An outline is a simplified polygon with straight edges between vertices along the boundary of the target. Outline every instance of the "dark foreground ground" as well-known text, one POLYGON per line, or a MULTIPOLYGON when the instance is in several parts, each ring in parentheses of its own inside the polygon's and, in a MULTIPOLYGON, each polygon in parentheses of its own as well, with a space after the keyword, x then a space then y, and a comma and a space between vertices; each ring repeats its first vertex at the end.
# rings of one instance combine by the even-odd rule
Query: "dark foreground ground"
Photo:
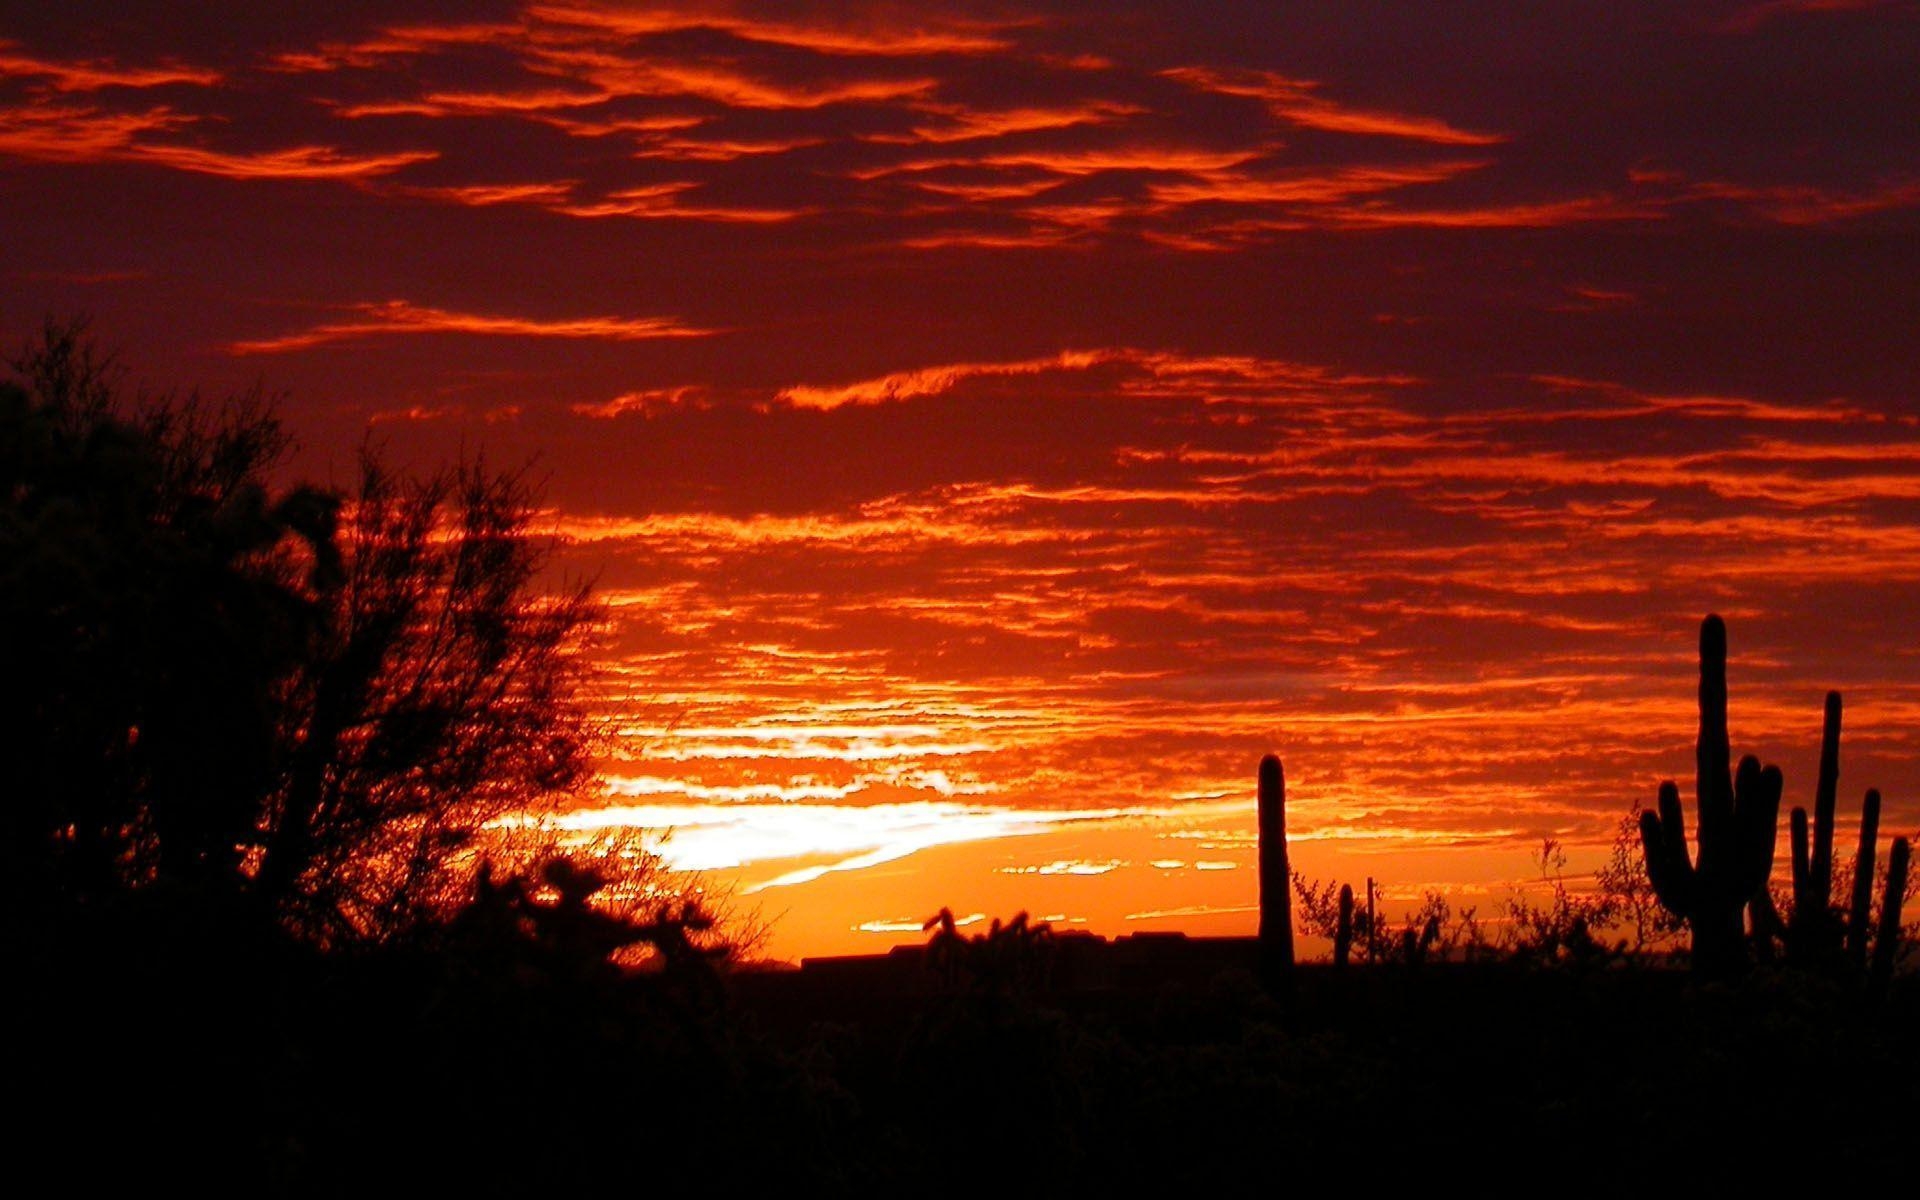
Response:
POLYGON ((8 1038, 9 1160, 17 1179, 46 1178, 50 1195, 183 1184, 203 1193, 517 1195, 783 1189, 813 1182, 843 1192, 1192 1190, 1254 1182, 1264 1191, 1462 1180, 1503 1193, 1604 1185, 1636 1192, 1761 1180, 1789 1167, 1834 1182, 1885 1174, 1910 1189, 1916 1159, 1920 1010, 1911 976, 1875 1005, 1848 984, 1783 972, 1707 986, 1667 968, 1496 963, 1298 970, 1290 992, 1271 996, 1256 983, 1245 943, 1148 947, 1129 965, 976 973, 903 960, 734 977, 716 992, 697 979, 625 978, 551 958, 412 950, 329 959, 270 940, 201 939, 170 929, 41 942, 14 956, 16 1015, 8 1038))

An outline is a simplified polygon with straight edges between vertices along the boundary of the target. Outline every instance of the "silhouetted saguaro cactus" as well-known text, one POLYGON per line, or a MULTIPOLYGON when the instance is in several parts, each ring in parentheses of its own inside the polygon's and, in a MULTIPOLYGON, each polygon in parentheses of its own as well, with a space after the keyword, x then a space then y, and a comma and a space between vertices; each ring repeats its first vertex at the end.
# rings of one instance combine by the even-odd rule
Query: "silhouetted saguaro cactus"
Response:
POLYGON ((1352 943, 1354 908, 1354 896, 1351 886, 1342 884, 1339 895, 1338 921, 1334 941, 1335 967, 1345 967, 1348 963, 1352 943))
POLYGON ((1856 972, 1867 968, 1867 952, 1881 796, 1877 790, 1868 790, 1863 803, 1852 893, 1844 913, 1835 905, 1834 843, 1842 704, 1839 692, 1829 692, 1826 701, 1818 786, 1812 813, 1796 806, 1791 815, 1792 872, 1794 909, 1787 935, 1789 958, 1798 965, 1826 970, 1850 968, 1856 972))
POLYGON ((1863 808, 1847 934, 1847 950, 1854 969, 1863 970, 1867 965, 1867 951, 1876 851, 1876 844, 1881 797, 1877 789, 1868 789, 1863 808))
POLYGON ((1663 906, 1688 923, 1693 937, 1694 969, 1711 975, 1738 972, 1746 960, 1743 916, 1747 906, 1772 872, 1782 778, 1778 767, 1764 767, 1752 756, 1741 759, 1737 775, 1729 775, 1730 749, 1727 727, 1726 632, 1720 617, 1710 614, 1702 624, 1700 636, 1699 734, 1696 749, 1696 853, 1690 859, 1677 785, 1672 780, 1661 783, 1657 811, 1641 813, 1643 853, 1650 881, 1663 906))
POLYGON ((1804 808, 1794 807, 1791 817, 1792 875, 1794 907, 1788 938, 1790 956, 1803 964, 1829 961, 1838 955, 1841 932, 1832 911, 1833 841, 1835 819, 1842 699, 1837 691, 1826 696, 1816 797, 1809 830, 1809 814, 1804 808))
POLYGON ((1907 837, 1896 837, 1892 843, 1889 856, 1889 867, 1872 962, 1870 982, 1875 992, 1884 992, 1890 983, 1901 934, 1901 912, 1909 871, 1910 847, 1907 837))
POLYGON ((1429 918, 1420 931, 1409 927, 1402 932, 1402 960, 1407 966, 1416 967, 1424 964, 1430 952, 1437 943, 1441 932, 1439 918, 1435 916, 1429 918))
POLYGON ((1285 791, 1282 764, 1278 757, 1270 754, 1261 759, 1258 774, 1259 951, 1262 976, 1269 986, 1280 987, 1290 981, 1294 958, 1290 902, 1291 876, 1288 863, 1285 824, 1285 791))

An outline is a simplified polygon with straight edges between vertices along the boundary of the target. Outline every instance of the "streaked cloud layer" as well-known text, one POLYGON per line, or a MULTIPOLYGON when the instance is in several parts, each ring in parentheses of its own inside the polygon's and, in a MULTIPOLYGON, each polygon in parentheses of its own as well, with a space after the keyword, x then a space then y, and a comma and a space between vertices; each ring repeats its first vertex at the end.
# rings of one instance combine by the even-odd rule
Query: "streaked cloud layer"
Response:
POLYGON ((6 329, 83 308, 153 380, 281 387, 310 472, 339 472, 370 424, 402 455, 539 456, 570 563, 598 578, 615 614, 601 702, 623 732, 588 827, 652 815, 683 830, 667 851, 789 905, 775 946, 789 954, 883 942, 937 907, 1218 929, 1250 927, 1248 784, 1261 751, 1287 757, 1300 855, 1310 872, 1484 889, 1519 873, 1542 835, 1591 847, 1660 777, 1690 770, 1692 627, 1710 609, 1733 627, 1736 741, 1783 762, 1791 791, 1809 792, 1821 691, 1848 692, 1846 791, 1881 786, 1895 827, 1920 825, 1920 680, 1911 633, 1920 580, 1920 5, 1804 3, 1620 4, 1573 19, 1524 5, 1412 12, 1359 5, 1005 5, 445 4, 399 0, 263 18, 223 2, 162 26, 43 10, 0 19, 0 198, 8 211, 6 329))

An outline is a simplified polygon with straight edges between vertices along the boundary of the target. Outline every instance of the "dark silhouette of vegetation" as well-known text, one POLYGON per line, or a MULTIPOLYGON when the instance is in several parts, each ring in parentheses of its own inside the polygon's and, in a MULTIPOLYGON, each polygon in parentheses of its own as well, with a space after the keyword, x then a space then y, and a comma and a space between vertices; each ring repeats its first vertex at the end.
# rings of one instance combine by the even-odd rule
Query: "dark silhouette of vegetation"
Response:
POLYGON ((554 857, 549 835, 494 833, 491 822, 564 802, 588 774, 596 727, 577 698, 596 609, 583 586, 542 591, 547 566, 526 475, 469 462, 419 479, 364 453, 353 486, 340 491, 284 482, 287 442, 266 396, 123 395, 118 371, 78 324, 50 324, 0 385, 0 666, 12 694, 0 741, 7 803, 0 832, 0 940, 25 1030, 7 1057, 9 1080, 36 1101, 18 1140, 74 1190, 228 1177, 264 1194, 356 1194, 397 1168, 452 1191, 492 1194, 606 1182, 605 1151, 641 1130, 672 1131, 646 1168, 651 1179, 683 1183, 707 1176, 732 1132, 688 1112, 782 1113, 753 1123, 770 1158, 822 1179, 839 1170, 810 1120, 836 1105, 805 1063, 759 1041, 730 1015, 723 981, 736 945, 699 894, 664 877, 650 856, 554 857))
POLYGON ((1640 819, 1647 875, 1663 904, 1691 928, 1693 965, 1704 974, 1723 976, 1737 973, 1748 961, 1744 918, 1748 907, 1764 890, 1772 870, 1782 778, 1778 767, 1762 768, 1757 758, 1746 756, 1732 773, 1727 725, 1726 630, 1719 616, 1708 616, 1700 633, 1699 734, 1696 755, 1697 856, 1690 858, 1677 785, 1668 780, 1660 785, 1657 811, 1643 812, 1640 819))
POLYGON ((1876 847, 1881 801, 1878 789, 1869 788, 1865 794, 1854 867, 1854 875, 1846 934, 1847 952, 1855 970, 1866 969, 1876 862, 1876 847))
POLYGON ((1284 773, 1279 757, 1269 754, 1260 761, 1257 780, 1259 921, 1258 934, 1263 978, 1270 988, 1285 988, 1294 963, 1293 929, 1290 902, 1292 877, 1287 858, 1284 773))
POLYGON ((1882 929, 1893 932, 1883 940, 1887 954, 1869 956, 1881 797, 1877 789, 1868 789, 1864 797, 1849 899, 1844 907, 1837 903, 1834 845, 1840 737, 1843 707, 1840 692, 1830 692, 1826 698, 1817 789, 1813 812, 1797 806, 1791 812, 1790 836, 1792 876, 1790 917, 1783 925, 1770 906, 1756 933, 1757 941, 1783 935, 1788 960, 1798 967, 1829 973, 1869 974, 1876 989, 1883 988, 1900 940, 1900 919, 1905 890, 1905 838, 1895 838, 1889 856, 1890 872, 1882 897, 1882 929))
POLYGON ((1910 845, 1908 838, 1898 836, 1891 844, 1887 877, 1882 903, 1879 928, 1873 951, 1870 980, 1876 995, 1884 995, 1890 987, 1896 960, 1902 947, 1903 929, 1901 922, 1902 903, 1909 891, 1910 845))
POLYGON ((1641 957, 1664 955, 1672 951, 1686 927, 1684 921, 1665 907, 1660 901, 1645 867, 1640 829, 1641 808, 1638 804, 1619 821, 1606 863, 1595 874, 1598 896, 1605 898, 1606 908, 1597 921, 1589 913, 1589 925, 1624 930, 1626 935, 1616 947, 1620 954, 1641 957))
POLYGON ((1334 932, 1334 964, 1339 967, 1347 966, 1352 943, 1354 924, 1354 900, 1351 885, 1342 884, 1339 892, 1334 932))
POLYGON ((931 934, 927 947, 927 965, 951 988, 992 996, 1044 988, 1050 974, 1054 944, 1052 927, 1046 922, 1032 922, 1024 910, 1006 922, 994 917, 985 932, 970 936, 962 933, 950 908, 943 907, 922 925, 931 934))
MULTIPOLYGON (((1720 617, 1708 615, 1701 628, 1700 734, 1697 755, 1697 861, 1689 861, 1678 789, 1670 780, 1660 786, 1658 811, 1640 814, 1646 872, 1662 904, 1692 929, 1692 963, 1701 973, 1722 978, 1739 973, 1754 958, 1771 959, 1775 940, 1784 939, 1788 960, 1796 967, 1834 975, 1851 965, 1856 975, 1865 961, 1880 801, 1878 792, 1869 789, 1864 806, 1850 907, 1844 910, 1834 905, 1834 837, 1843 697, 1836 691, 1826 696, 1814 810, 1795 806, 1790 821, 1792 888, 1789 916, 1783 922, 1770 891, 1782 780, 1779 770, 1748 755, 1728 782, 1726 631, 1720 617)), ((1900 915, 1906 888, 1905 871, 1883 891, 1881 930, 1889 974, 1901 939, 1900 915)), ((1906 862, 1906 840, 1896 837, 1890 857, 1906 862)), ((1872 976, 1877 984, 1885 978, 1877 952, 1872 976)))
POLYGON ((580 645, 595 612, 583 587, 542 595, 543 546, 528 530, 534 500, 524 475, 467 463, 422 479, 400 476, 369 450, 348 493, 276 484, 288 440, 258 393, 214 406, 196 396, 121 398, 113 369, 78 325, 52 325, 14 364, 21 382, 0 392, 0 664, 25 703, 6 733, 11 785, 6 880, 24 899, 86 906, 127 890, 164 886, 252 910, 319 943, 390 938, 443 915, 471 889, 476 836, 489 820, 567 795, 587 774, 592 728, 574 696, 586 668, 580 645))
POLYGON ((1809 846, 1809 813, 1798 805, 1791 810, 1790 839, 1793 894, 1792 917, 1786 931, 1788 955, 1803 966, 1832 966, 1840 953, 1844 929, 1832 908, 1833 854, 1842 709, 1842 698, 1838 692, 1828 692, 1825 702, 1811 842, 1809 846))
POLYGON ((1621 913, 1621 899, 1596 872, 1596 890, 1583 893, 1570 888, 1565 873, 1567 859, 1564 848, 1556 838, 1544 838, 1535 857, 1540 881, 1547 887, 1546 903, 1537 903, 1518 893, 1505 902, 1506 926, 1502 940, 1503 949, 1514 958, 1537 964, 1566 963, 1589 966, 1625 952, 1624 941, 1611 947, 1602 939, 1621 913))
POLYGON ((509 946, 517 970, 531 968, 550 978, 605 982, 619 977, 622 954, 634 948, 645 947, 649 964, 675 993, 699 1008, 719 1003, 720 966, 733 956, 737 948, 716 936, 716 919, 696 900, 682 896, 657 898, 641 905, 613 905, 597 901, 613 880, 605 873, 563 857, 542 861, 531 874, 497 878, 490 864, 481 866, 473 898, 437 934, 441 943, 471 946, 477 953, 509 946))
POLYGON ((1301 931, 1318 938, 1334 940, 1338 944, 1344 923, 1349 944, 1356 931, 1364 938, 1366 934, 1367 918, 1366 912, 1353 912, 1351 887, 1334 881, 1323 882, 1308 878, 1298 871, 1292 871, 1290 880, 1293 891, 1293 910, 1301 931))

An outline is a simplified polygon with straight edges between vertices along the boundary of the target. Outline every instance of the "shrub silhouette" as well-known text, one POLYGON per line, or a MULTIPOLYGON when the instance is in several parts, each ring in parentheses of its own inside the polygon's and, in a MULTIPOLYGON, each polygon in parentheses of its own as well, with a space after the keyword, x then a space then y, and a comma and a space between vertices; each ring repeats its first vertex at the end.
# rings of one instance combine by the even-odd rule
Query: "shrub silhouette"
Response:
POLYGON ((702 1012, 719 1004, 721 987, 719 968, 733 949, 715 934, 716 920, 700 903, 682 896, 666 896, 623 907, 596 902, 614 881, 608 875, 565 858, 549 858, 527 873, 496 878, 491 865, 482 865, 476 876, 474 897, 434 938, 437 948, 473 959, 485 973, 544 987, 612 985, 630 977, 618 961, 629 948, 646 947, 651 953, 654 978, 676 997, 702 1012))
POLYGON ((583 588, 541 596, 542 548, 528 530, 534 499, 523 475, 468 463, 422 479, 399 476, 368 451, 348 493, 273 484, 289 442, 258 392, 211 406, 195 396, 126 399, 81 324, 53 325, 13 363, 20 383, 0 386, 0 669, 16 689, 22 717, 6 724, 6 884, 22 904, 81 905, 155 885, 246 908, 320 943, 395 937, 467 896, 476 834, 493 817, 564 794, 586 775, 592 728, 574 696, 586 668, 580 644, 595 611, 583 588))
POLYGON ((1044 987, 1050 973, 1054 946, 1052 926, 1046 922, 1032 923, 1024 910, 1005 923, 995 917, 986 932, 970 937, 962 933, 950 908, 944 906, 922 926, 930 935, 926 952, 928 965, 948 987, 991 996, 1003 996, 1044 987))

